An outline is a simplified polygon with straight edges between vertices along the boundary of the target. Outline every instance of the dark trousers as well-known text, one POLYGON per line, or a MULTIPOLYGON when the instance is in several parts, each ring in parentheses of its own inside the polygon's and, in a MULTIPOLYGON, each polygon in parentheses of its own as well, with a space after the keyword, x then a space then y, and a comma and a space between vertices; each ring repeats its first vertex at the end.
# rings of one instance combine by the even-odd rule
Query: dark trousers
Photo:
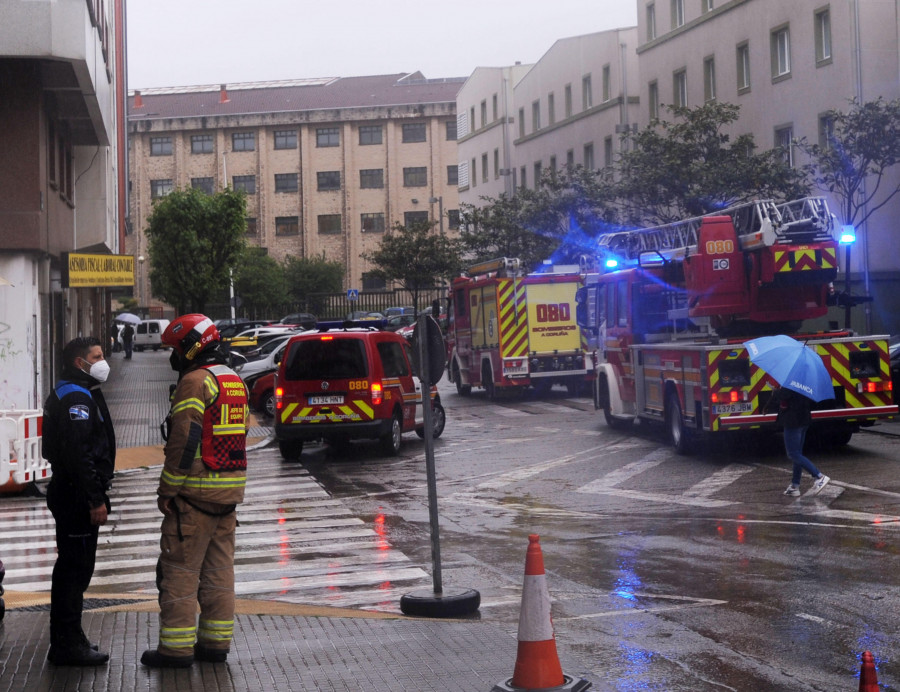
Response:
POLYGON ((133 340, 125 340, 124 343, 125 358, 129 360, 132 356, 133 344, 133 340))
POLYGON ((50 621, 51 643, 65 645, 80 635, 84 593, 89 586, 94 570, 99 528, 90 524, 90 509, 85 499, 80 497, 73 486, 59 483, 53 478, 48 487, 47 502, 56 524, 56 540, 58 555, 52 574, 50 621))

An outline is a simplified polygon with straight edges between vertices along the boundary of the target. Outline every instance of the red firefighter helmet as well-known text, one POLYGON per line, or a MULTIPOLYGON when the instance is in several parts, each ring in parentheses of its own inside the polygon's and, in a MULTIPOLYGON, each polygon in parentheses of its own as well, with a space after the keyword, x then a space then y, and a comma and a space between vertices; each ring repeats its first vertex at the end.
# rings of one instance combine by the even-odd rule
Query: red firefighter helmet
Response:
POLYGON ((162 343, 173 348, 187 362, 193 361, 196 356, 207 348, 220 340, 220 335, 214 323, 207 317, 201 314, 188 314, 179 317, 168 325, 161 337, 162 343))

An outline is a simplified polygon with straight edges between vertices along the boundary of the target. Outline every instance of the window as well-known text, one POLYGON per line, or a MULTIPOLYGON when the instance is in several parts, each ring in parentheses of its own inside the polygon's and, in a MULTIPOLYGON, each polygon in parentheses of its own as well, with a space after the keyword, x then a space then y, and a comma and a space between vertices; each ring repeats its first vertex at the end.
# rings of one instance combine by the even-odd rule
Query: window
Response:
POLYGON ((458 230, 460 226, 460 211, 457 209, 451 209, 447 211, 448 224, 449 230, 458 230))
POLYGON ((48 120, 48 133, 47 138, 48 160, 48 178, 51 184, 55 189, 57 178, 57 167, 56 158, 57 154, 56 149, 57 145, 56 130, 55 125, 52 121, 48 120))
POLYGON ((657 34, 655 4, 651 3, 646 6, 646 38, 648 42, 654 40, 657 36, 657 34))
POLYGON ((288 216, 286 217, 275 217, 275 232, 276 236, 299 235, 299 216, 288 216))
POLYGON ((608 168, 612 166, 613 162, 613 140, 612 136, 608 136, 604 138, 604 167, 608 168))
POLYGON ((685 21, 684 8, 684 0, 671 0, 671 7, 672 29, 678 28, 684 25, 685 21))
POLYGON ((339 190, 341 187, 341 176, 340 171, 321 171, 317 173, 317 190, 322 191, 339 190))
POLYGON ((611 97, 611 68, 609 64, 605 64, 602 69, 602 101, 605 102, 609 101, 611 97))
POLYGON ((481 127, 485 127, 487 124, 487 104, 486 100, 482 100, 480 104, 481 127))
POLYGON ((495 92, 492 96, 492 120, 495 121, 498 119, 498 96, 495 92))
POLYGON ((385 218, 384 213, 363 213, 360 215, 361 219, 361 232, 366 233, 383 233, 385 230, 385 218))
POLYGON ((360 175, 360 188, 367 189, 384 188, 384 173, 383 169, 361 169, 359 173, 360 175))
POLYGON ((191 135, 191 154, 197 154, 212 153, 214 150, 214 141, 212 135, 191 135))
POLYGON ((330 127, 326 128, 316 128, 316 144, 317 148, 336 147, 340 145, 340 135, 339 128, 335 127, 330 127))
POLYGON ((587 110, 593 106, 591 76, 589 73, 582 78, 582 109, 587 110))
POLYGON ((648 88, 648 114, 651 121, 659 117, 659 95, 658 82, 654 81, 649 83, 648 88))
POLYGON ((549 161, 549 167, 551 176, 554 181, 556 180, 557 172, 557 159, 555 155, 551 155, 549 161))
POLYGON ((426 211, 413 211, 404 213, 404 225, 409 226, 419 223, 425 223, 429 222, 429 213, 426 211))
POLYGON ((151 198, 155 199, 160 198, 172 192, 173 188, 173 179, 158 179, 156 180, 151 180, 151 198))
POLYGON ((775 147, 781 150, 782 159, 788 166, 793 167, 793 127, 789 125, 775 129, 775 147))
POLYGON ((474 106, 471 106, 469 114, 469 123, 471 127, 471 131, 475 131, 475 110, 474 106))
POLYGON ((327 214, 318 216, 318 234, 340 234, 342 230, 342 219, 340 214, 327 214))
POLYGON ((709 102, 716 99, 715 63, 713 57, 704 58, 703 68, 704 76, 704 101, 709 102))
POLYGON ((499 148, 495 148, 493 151, 494 180, 498 179, 500 176, 500 169, 499 148))
POLYGON ((701 0, 701 12, 706 13, 714 9, 714 0, 701 0))
POLYGON ((232 133, 232 150, 236 152, 243 151, 255 151, 255 132, 240 132, 238 133, 232 133))
POLYGON ((487 183, 488 181, 488 153, 483 153, 481 158, 482 170, 482 182, 487 183))
POLYGON ((589 143, 583 146, 583 164, 585 169, 589 171, 593 171, 595 167, 594 158, 594 150, 593 143, 589 143))
POLYGON ((542 174, 542 161, 538 161, 533 164, 534 184, 536 190, 540 185, 541 178, 542 174))
POLYGON ((172 155, 173 151, 172 142, 172 138, 169 136, 163 136, 159 137, 150 137, 150 156, 157 156, 172 155))
POLYGON ((246 220, 246 228, 245 233, 249 236, 258 236, 258 222, 256 217, 248 217, 246 220))
POLYGON ((359 145, 378 145, 382 144, 383 128, 381 125, 367 125, 359 127, 359 145))
POLYGON ((456 141, 458 137, 457 134, 457 124, 456 120, 450 120, 445 122, 446 132, 446 141, 456 141))
POLYGON ((426 127, 425 123, 404 123, 402 126, 402 142, 407 143, 426 142, 426 127))
POLYGON ((403 170, 403 180, 404 187, 422 187, 427 185, 427 167, 405 167, 403 170))
POLYGON ((525 127, 524 108, 519 108, 518 112, 519 128, 518 127, 519 133, 519 137, 522 138, 525 136, 525 127))
POLYGON ((256 194, 256 175, 245 175, 243 176, 233 176, 232 180, 233 182, 233 189, 236 191, 243 191, 245 194, 250 195, 256 194))
POLYGON ((477 176, 476 161, 472 157, 470 165, 469 170, 471 174, 471 186, 474 187, 477 185, 477 176))
POLYGON ((573 106, 572 89, 571 84, 567 84, 564 88, 564 98, 565 118, 571 117, 573 113, 573 106))
POLYGON ((193 189, 197 189, 208 195, 212 195, 214 192, 214 179, 210 177, 191 178, 191 186, 193 189))
POLYGON ((386 287, 386 282, 384 278, 380 276, 376 276, 370 273, 362 273, 362 289, 366 291, 384 290, 386 287))
POLYGON ((447 185, 458 185, 458 165, 447 165, 447 185))
POLYGON ((773 31, 771 35, 771 46, 772 78, 784 77, 790 74, 791 67, 790 60, 790 36, 788 27, 783 27, 773 31))
POLYGON ((536 132, 541 129, 540 116, 540 102, 541 101, 537 100, 532 103, 532 131, 536 132))
POLYGON ((834 117, 830 114, 825 114, 818 117, 818 143, 820 147, 826 150, 830 149, 833 145, 834 129, 834 117))
POLYGON ((286 173, 282 174, 275 174, 275 193, 284 193, 297 192, 299 188, 298 185, 298 173, 286 173))
POLYGON ((555 122, 555 100, 554 93, 550 92, 547 97, 548 111, 548 125, 553 125, 555 122))
POLYGON ((750 76, 750 63, 749 44, 745 42, 737 46, 737 85, 739 93, 743 93, 749 90, 751 85, 750 76))
POLYGON ((525 166, 520 166, 520 175, 519 188, 527 188, 527 174, 525 166))
POLYGON ((687 107, 687 95, 686 70, 679 70, 673 74, 673 105, 681 107, 687 107))
POLYGON ((274 131, 274 147, 276 150, 285 149, 297 149, 297 130, 287 130, 285 131, 274 131))
POLYGON ((830 10, 826 8, 815 13, 814 19, 815 33, 815 42, 816 60, 817 64, 824 63, 830 61, 832 56, 831 41, 830 10))
POLYGON ((574 154, 574 150, 570 149, 566 151, 566 166, 570 171, 575 165, 574 154))

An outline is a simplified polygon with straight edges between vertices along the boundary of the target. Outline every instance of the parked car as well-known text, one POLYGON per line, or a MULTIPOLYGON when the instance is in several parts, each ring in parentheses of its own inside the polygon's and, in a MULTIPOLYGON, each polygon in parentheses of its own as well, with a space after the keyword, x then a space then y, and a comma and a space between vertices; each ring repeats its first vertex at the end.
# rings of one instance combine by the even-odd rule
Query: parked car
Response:
POLYGON ((415 316, 416 312, 414 307, 410 306, 405 306, 401 307, 390 307, 386 309, 383 313, 385 317, 389 318, 396 315, 410 315, 415 316))
POLYGON ((251 377, 244 379, 249 391, 249 404, 252 409, 261 413, 268 418, 273 418, 275 414, 275 404, 274 389, 276 377, 276 370, 273 369, 257 373, 251 377))
POLYGON ((296 331, 293 327, 283 325, 275 326, 257 327, 243 331, 239 333, 230 339, 226 340, 230 350, 242 353, 252 350, 270 340, 279 336, 288 335, 296 331))
POLYGON ((385 315, 379 312, 367 311, 353 311, 347 315, 346 320, 351 321, 376 321, 385 319, 385 315))
MULTIPOLYGON (((395 333, 368 328, 338 328, 300 334, 291 338, 277 372, 275 431, 281 454, 287 460, 299 459, 305 442, 322 438, 337 448, 359 438, 378 439, 385 455, 396 455, 400 450, 402 433, 415 431, 421 438, 425 436, 422 383, 413 371, 410 343, 395 333)), ((432 435, 437 439, 445 428, 445 415, 436 387, 430 389, 433 414, 432 435)))
POLYGON ((221 335, 222 330, 226 327, 244 324, 249 322, 248 318, 238 317, 236 318, 227 318, 215 320, 214 323, 221 335))
POLYGON ((142 351, 148 348, 156 351, 163 347, 161 340, 162 334, 171 322, 167 319, 150 319, 148 320, 143 320, 135 326, 135 333, 133 343, 133 349, 136 351, 142 351))
POLYGON ((272 370, 277 366, 281 359, 286 345, 291 336, 287 335, 273 338, 265 343, 260 350, 265 352, 262 356, 254 360, 250 360, 241 368, 240 373, 241 378, 246 382, 246 378, 266 370, 272 370))
POLYGON ((241 318, 243 321, 225 325, 218 328, 222 340, 228 340, 234 337, 238 334, 252 328, 270 326, 272 321, 266 320, 250 320, 241 318))
POLYGON ((318 319, 315 314, 307 313, 293 313, 282 318, 279 322, 279 324, 286 325, 292 325, 301 327, 308 330, 316 327, 318 319))
POLYGON ((413 325, 416 320, 415 314, 396 314, 387 317, 384 328, 389 331, 396 331, 405 326, 413 325))

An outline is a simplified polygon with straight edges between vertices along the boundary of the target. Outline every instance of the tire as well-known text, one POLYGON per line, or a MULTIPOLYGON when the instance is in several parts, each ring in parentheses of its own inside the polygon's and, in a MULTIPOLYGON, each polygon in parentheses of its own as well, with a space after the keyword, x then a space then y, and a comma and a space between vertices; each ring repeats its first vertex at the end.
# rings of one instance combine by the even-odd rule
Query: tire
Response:
POLYGON ((303 441, 292 440, 288 441, 282 440, 278 441, 279 450, 283 458, 287 461, 299 461, 302 453, 303 445, 303 441))
POLYGON ((395 456, 399 453, 402 437, 402 420, 399 413, 395 413, 392 417, 390 430, 384 435, 379 438, 381 450, 386 456, 395 456))
POLYGON ((684 455, 690 453, 691 449, 691 443, 690 434, 685 426, 683 414, 680 402, 675 391, 671 391, 666 395, 665 416, 667 433, 670 441, 678 454, 684 455))
POLYGON ((623 430, 632 424, 630 421, 624 421, 613 416, 611 409, 609 389, 608 381, 604 378, 599 380, 597 386, 605 388, 605 406, 601 406, 606 424, 612 429, 617 430, 623 430))
POLYGON ((275 399, 273 390, 268 390, 261 396, 259 403, 259 408, 266 418, 274 418, 276 410, 275 407, 275 399))
POLYGON ((432 591, 423 590, 403 595, 400 601, 400 608, 402 613, 409 616, 428 617, 446 617, 451 618, 460 617, 474 613, 480 607, 480 593, 472 589, 464 589, 454 590, 445 588, 441 594, 436 594, 432 591))
MULTIPOLYGON (((446 421, 446 417, 444 409, 439 400, 436 399, 433 403, 432 410, 433 438, 436 439, 440 437, 444 429, 446 421)), ((424 439, 425 435, 424 425, 423 427, 416 429, 416 434, 422 439, 424 439)))
POLYGON ((458 363, 454 360, 452 368, 452 378, 455 384, 457 393, 460 396, 468 396, 471 394, 472 386, 461 383, 461 375, 458 363))
POLYGON ((484 389, 489 400, 496 400, 496 391, 492 375, 492 367, 486 362, 482 367, 482 386, 484 389))

